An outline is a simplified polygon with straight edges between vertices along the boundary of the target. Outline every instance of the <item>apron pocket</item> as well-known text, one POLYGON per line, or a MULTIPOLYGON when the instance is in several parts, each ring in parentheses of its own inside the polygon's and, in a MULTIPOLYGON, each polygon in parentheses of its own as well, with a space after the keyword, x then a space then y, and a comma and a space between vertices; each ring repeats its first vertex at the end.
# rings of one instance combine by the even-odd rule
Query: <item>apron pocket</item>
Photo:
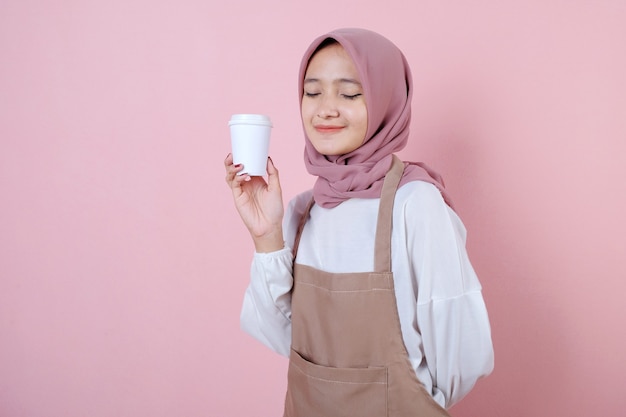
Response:
POLYGON ((383 367, 361 368, 337 368, 321 366, 310 362, 303 358, 299 353, 292 349, 290 357, 288 373, 288 389, 285 410, 285 416, 302 417, 383 417, 387 415, 387 368, 383 367))

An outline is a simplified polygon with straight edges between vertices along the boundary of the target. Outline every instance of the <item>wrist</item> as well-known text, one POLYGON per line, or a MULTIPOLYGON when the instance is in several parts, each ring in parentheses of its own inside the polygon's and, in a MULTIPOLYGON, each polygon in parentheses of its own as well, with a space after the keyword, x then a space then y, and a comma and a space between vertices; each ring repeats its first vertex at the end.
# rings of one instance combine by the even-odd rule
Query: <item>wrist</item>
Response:
POLYGON ((256 253, 267 253, 274 252, 280 250, 284 248, 284 240, 282 231, 282 227, 270 233, 263 235, 264 236, 253 237, 256 253))

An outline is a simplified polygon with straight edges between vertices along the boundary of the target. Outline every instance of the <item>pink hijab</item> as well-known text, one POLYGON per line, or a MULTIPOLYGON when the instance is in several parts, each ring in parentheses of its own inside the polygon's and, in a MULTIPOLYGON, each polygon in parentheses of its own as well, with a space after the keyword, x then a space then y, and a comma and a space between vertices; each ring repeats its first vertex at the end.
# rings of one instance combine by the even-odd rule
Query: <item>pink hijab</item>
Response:
MULTIPOLYGON (((330 38, 342 45, 354 62, 362 83, 367 106, 368 118, 368 126, 365 141, 359 148, 347 154, 329 157, 318 153, 306 135, 304 159, 306 167, 309 173, 318 177, 313 190, 316 203, 325 208, 331 208, 350 198, 379 198, 384 178, 392 162, 392 155, 406 146, 408 138, 411 113, 411 102, 413 87, 410 69, 404 55, 390 40, 370 30, 349 28, 335 30, 314 40, 305 53, 301 62, 299 77, 299 93, 301 102, 303 91, 303 82, 309 61, 322 42, 330 38)), ((405 169, 400 184, 418 180, 429 182, 438 188, 447 204, 452 206, 451 201, 445 190, 441 176, 424 164, 417 162, 405 162, 405 169)))

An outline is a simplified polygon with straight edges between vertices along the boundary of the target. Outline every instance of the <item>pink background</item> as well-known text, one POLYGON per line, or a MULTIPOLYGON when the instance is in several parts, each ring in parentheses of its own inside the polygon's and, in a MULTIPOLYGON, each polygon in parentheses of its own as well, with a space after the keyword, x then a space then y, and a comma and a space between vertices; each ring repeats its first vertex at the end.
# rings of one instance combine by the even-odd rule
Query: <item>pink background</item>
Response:
POLYGON ((281 416, 287 362, 238 330, 239 311, 253 247, 233 208, 221 163, 229 150, 227 119, 232 112, 268 113, 275 123, 271 153, 282 175, 285 201, 313 183, 302 165, 302 137, 297 107, 296 74, 301 54, 315 36, 340 26, 364 26, 383 33, 404 49, 413 69, 416 84, 412 142, 401 157, 426 161, 443 173, 469 231, 468 249, 481 279, 492 322, 496 359, 496 370, 453 410, 454 416, 623 416, 624 408, 626 285, 625 248, 626 176, 626 3, 622 1, 422 1, 320 0, 315 2, 162 0, 61 1, 1 0, 0 15, 0 417, 281 416))

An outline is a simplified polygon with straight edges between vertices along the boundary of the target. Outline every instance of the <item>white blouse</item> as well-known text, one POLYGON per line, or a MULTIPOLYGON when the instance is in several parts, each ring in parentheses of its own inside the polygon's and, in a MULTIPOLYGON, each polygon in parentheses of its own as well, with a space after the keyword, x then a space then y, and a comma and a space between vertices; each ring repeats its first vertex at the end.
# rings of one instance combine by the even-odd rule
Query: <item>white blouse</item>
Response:
MULTIPOLYGON (((417 376, 440 405, 449 408, 468 393, 479 378, 489 374, 493 368, 493 351, 489 321, 479 281, 471 265, 465 248, 466 230, 459 217, 444 202, 437 188, 427 182, 413 181, 399 188, 396 194, 393 213, 392 246, 392 271, 403 339, 417 376)), ((292 249, 299 220, 312 194, 310 190, 294 198, 287 207, 284 220, 285 249, 270 253, 255 253, 251 268, 251 281, 245 293, 240 324, 244 330, 278 353, 288 357, 291 343, 291 296, 293 261, 292 249)), ((331 209, 313 206, 303 232, 297 256, 298 263, 333 273, 366 272, 374 269, 374 242, 379 199, 350 199, 331 209)))

